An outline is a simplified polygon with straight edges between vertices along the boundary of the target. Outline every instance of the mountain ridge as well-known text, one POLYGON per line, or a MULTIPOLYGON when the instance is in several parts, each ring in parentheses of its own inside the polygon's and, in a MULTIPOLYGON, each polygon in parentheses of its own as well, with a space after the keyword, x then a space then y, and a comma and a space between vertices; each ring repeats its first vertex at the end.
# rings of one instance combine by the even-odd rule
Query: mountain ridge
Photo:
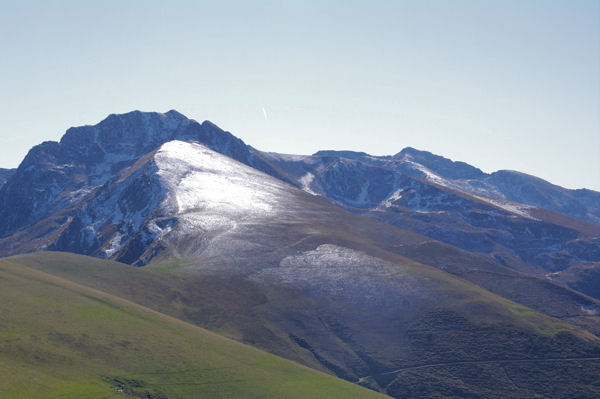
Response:
MULTIPOLYGON (((358 152, 321 151, 317 157, 260 152, 207 120, 201 124, 172 110, 166 113, 133 111, 125 114, 112 114, 97 124, 68 129, 60 142, 45 142, 33 148, 14 172, 9 172, 7 182, 0 186, 0 215, 4 221, 0 228, 0 253, 13 254, 26 249, 70 249, 76 252, 110 257, 115 253, 121 239, 114 235, 116 224, 103 221, 104 230, 93 233, 95 239, 88 238, 89 229, 84 229, 86 222, 76 216, 74 208, 95 200, 96 192, 116 187, 118 182, 112 177, 124 173, 129 177, 138 170, 134 164, 170 140, 193 141, 302 190, 353 212, 427 236, 475 253, 485 254, 495 262, 528 273, 545 274, 558 281, 569 275, 569 284, 579 285, 568 268, 589 272, 589 266, 600 271, 600 243, 594 238, 600 235, 598 225, 561 215, 493 195, 501 190, 494 188, 490 194, 489 183, 462 178, 481 175, 482 171, 469 165, 408 147, 393 156, 378 157, 358 152), (115 247, 102 238, 94 244, 97 237, 112 237, 115 247), (586 271, 580 268, 581 264, 587 264, 586 271), (461 178, 453 180, 442 176, 461 178), (477 187, 474 193, 469 187, 477 187)), ((138 264, 147 263, 153 256, 140 258, 158 232, 174 223, 175 219, 166 217, 162 228, 156 225, 149 231, 141 227, 150 225, 139 220, 120 236, 136 236, 137 243, 123 260, 138 264)), ((120 202, 130 213, 132 201, 144 193, 151 181, 128 188, 131 198, 120 202)), ((588 190, 576 193, 593 206, 578 205, 592 212, 598 193, 588 190)), ((534 177, 535 184, 550 185, 550 194, 537 193, 549 203, 562 190, 534 177)), ((509 173, 509 180, 516 176, 518 182, 508 185, 513 193, 524 175, 509 173)), ((112 215, 111 211, 98 210, 95 215, 112 215)), ((528 195, 538 191, 521 189, 528 195)), ((496 179, 498 172, 486 176, 496 179)), ((146 202, 153 203, 149 195, 146 202)))
POLYGON ((584 188, 576 189, 566 189, 536 176, 519 171, 502 169, 490 173, 486 173, 475 167, 461 161, 456 161, 422 150, 406 147, 394 155, 374 156, 363 152, 349 151, 323 150, 317 152, 312 156, 337 156, 398 170, 415 177, 419 177, 449 187, 490 196, 540 207, 592 222, 596 224, 600 224, 600 213, 597 205, 600 201, 600 192, 584 188), (521 195, 510 189, 515 186, 521 186, 530 187, 531 192, 521 195), (550 200, 544 199, 542 194, 536 194, 536 190, 550 194, 550 200), (431 172, 442 178, 450 180, 445 182, 430 175, 431 172), (414 161, 428 170, 410 165, 414 161), (583 207, 591 207, 590 211, 583 211, 583 207), (553 203, 554 199, 560 203, 553 203))

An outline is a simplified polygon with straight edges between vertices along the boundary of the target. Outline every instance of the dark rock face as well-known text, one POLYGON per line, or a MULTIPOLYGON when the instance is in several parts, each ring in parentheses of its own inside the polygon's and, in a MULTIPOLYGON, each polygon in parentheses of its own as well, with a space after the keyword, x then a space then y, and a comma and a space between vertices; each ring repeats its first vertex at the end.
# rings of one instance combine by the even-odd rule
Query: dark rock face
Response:
POLYGON ((133 261, 139 258, 143 253, 156 234, 150 234, 152 230, 148 228, 148 220, 151 216, 160 213, 159 206, 165 195, 165 190, 162 186, 156 174, 156 167, 151 159, 146 162, 136 166, 124 176, 117 176, 109 181, 86 197, 86 201, 74 211, 72 219, 49 249, 79 253, 103 257, 111 257, 121 260, 121 253, 125 253, 125 258, 133 261))
POLYGON ((6 169, 0 168, 0 189, 8 179, 14 174, 15 170, 16 169, 6 169))
POLYGON ((7 236, 19 228, 30 224, 67 205, 69 201, 59 196, 68 187, 73 192, 85 185, 87 179, 80 166, 69 163, 60 151, 60 145, 55 142, 46 142, 32 148, 12 177, 7 180, 0 190, 0 219, 4 220, 0 227, 0 236, 7 236))
POLYGON ((321 172, 315 178, 314 184, 319 187, 319 192, 329 198, 344 204, 360 208, 370 208, 378 205, 389 193, 393 189, 394 183, 394 174, 390 171, 366 164, 345 159, 334 158, 324 159, 321 168, 321 172))
POLYGON ((0 218, 5 221, 0 228, 0 237, 10 235, 21 228, 50 215, 76 201, 96 187, 102 185, 121 170, 133 164, 139 157, 155 148, 156 144, 172 135, 184 117, 173 111, 166 114, 136 112, 120 115, 111 115, 97 125, 72 128, 67 131, 59 143, 47 142, 32 148, 14 174, 0 190, 0 218))

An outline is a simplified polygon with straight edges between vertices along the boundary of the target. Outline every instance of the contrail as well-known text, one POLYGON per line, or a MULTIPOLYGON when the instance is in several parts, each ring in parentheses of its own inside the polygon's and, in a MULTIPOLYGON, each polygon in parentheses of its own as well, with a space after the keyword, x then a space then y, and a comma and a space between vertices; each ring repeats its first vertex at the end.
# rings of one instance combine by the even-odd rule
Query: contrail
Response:
POLYGON ((266 121, 268 121, 268 118, 267 113, 264 107, 262 107, 263 114, 266 121))

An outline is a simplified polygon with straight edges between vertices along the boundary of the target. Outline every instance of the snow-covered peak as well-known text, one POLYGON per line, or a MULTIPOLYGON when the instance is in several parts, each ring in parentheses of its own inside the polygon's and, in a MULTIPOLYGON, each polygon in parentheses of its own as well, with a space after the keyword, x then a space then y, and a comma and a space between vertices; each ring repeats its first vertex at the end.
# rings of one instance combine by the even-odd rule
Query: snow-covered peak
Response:
POLYGON ((87 196, 86 203, 74 216, 55 244, 55 248, 93 254, 139 265, 148 263, 157 253, 156 248, 170 248, 179 253, 207 256, 214 252, 218 253, 225 246, 232 246, 237 232, 249 226, 263 225, 265 221, 285 216, 284 211, 293 208, 294 197, 301 192, 285 183, 198 143, 190 141, 173 140, 165 143, 104 185, 95 188, 96 195, 87 196))
POLYGON ((158 174, 169 192, 167 204, 171 211, 181 215, 192 211, 214 211, 231 213, 256 214, 274 212, 276 203, 276 197, 275 192, 281 191, 283 184, 273 178, 259 171, 214 151, 203 145, 175 140, 163 144, 154 156, 155 161, 159 170, 158 174))

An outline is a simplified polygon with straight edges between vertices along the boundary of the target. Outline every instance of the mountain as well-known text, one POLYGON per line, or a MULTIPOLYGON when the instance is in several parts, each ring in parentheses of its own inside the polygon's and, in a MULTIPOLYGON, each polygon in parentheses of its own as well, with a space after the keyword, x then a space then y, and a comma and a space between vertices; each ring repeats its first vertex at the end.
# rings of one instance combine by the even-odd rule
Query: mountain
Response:
MULTIPOLYGON (((267 217, 291 218, 290 214, 302 206, 296 196, 304 193, 294 193, 289 185, 199 144, 180 141, 171 141, 164 144, 121 174, 112 179, 86 197, 57 239, 49 248, 114 258, 120 261, 142 265, 147 263, 162 249, 168 250, 162 257, 179 256, 195 256, 208 250, 202 243, 214 236, 224 238, 227 232, 241 229, 247 224, 261 226, 267 217), (194 245, 186 245, 191 240, 199 241, 194 245), (85 236, 80 235, 82 230, 86 232, 85 236)), ((234 246, 235 242, 227 244, 234 246)))
POLYGON ((243 142, 229 133, 223 131, 208 121, 200 124, 174 111, 163 114, 135 112, 121 115, 111 115, 95 126, 85 126, 68 129, 60 142, 45 142, 31 149, 19 167, 0 189, 0 219, 4 220, 0 228, 0 238, 9 235, 70 205, 90 192, 93 188, 102 186, 113 176, 136 162, 141 157, 169 140, 195 140, 256 168, 277 175, 259 159, 255 159, 243 142))
MULTIPOLYGON (((600 349, 599 301, 559 284, 555 273, 596 268, 597 225, 542 209, 459 190, 373 162, 362 161, 366 154, 298 156, 262 153, 208 122, 198 124, 173 111, 164 114, 135 112, 111 116, 97 125, 70 129, 60 143, 45 143, 33 149, 0 191, 0 213, 6 218, 0 243, 0 253, 6 256, 42 250, 69 251, 145 267, 137 268, 53 252, 15 256, 8 260, 125 299, 396 397, 431 397, 436 389, 447 397, 531 397, 539 393, 552 397, 573 396, 580 391, 592 398, 598 389, 585 373, 577 373, 581 364, 594 374, 600 349), (566 377, 556 394, 545 390, 548 383, 559 373, 566 377), (553 271, 561 255, 566 268, 553 271)), ((460 163, 454 173, 446 162, 444 176, 460 178, 479 176, 475 169, 460 163)))
MULTIPOLYGON (((570 268, 585 264, 597 268, 600 264, 600 225, 546 209, 504 199, 498 188, 491 189, 488 181, 495 181, 498 187, 502 171, 488 176, 474 167, 413 149, 406 149, 394 156, 374 157, 364 153, 323 151, 313 156, 299 157, 268 153, 260 153, 278 172, 299 187, 348 210, 410 230, 474 253, 484 254, 492 260, 515 270, 556 278, 570 268), (482 185, 478 190, 472 189, 478 180, 482 185)), ((555 191, 544 197, 551 202, 555 191)), ((600 194, 588 190, 591 199, 600 194)), ((518 182, 505 187, 521 187, 518 182)))
POLYGON ((516 171, 502 170, 489 174, 463 162, 451 160, 425 151, 421 151, 408 147, 393 156, 372 156, 368 154, 345 151, 319 151, 313 155, 317 156, 338 157, 352 159, 365 163, 383 167, 432 182, 446 187, 487 197, 510 201, 542 208, 594 223, 600 224, 600 193, 588 189, 571 190, 552 184, 542 179, 516 171))

